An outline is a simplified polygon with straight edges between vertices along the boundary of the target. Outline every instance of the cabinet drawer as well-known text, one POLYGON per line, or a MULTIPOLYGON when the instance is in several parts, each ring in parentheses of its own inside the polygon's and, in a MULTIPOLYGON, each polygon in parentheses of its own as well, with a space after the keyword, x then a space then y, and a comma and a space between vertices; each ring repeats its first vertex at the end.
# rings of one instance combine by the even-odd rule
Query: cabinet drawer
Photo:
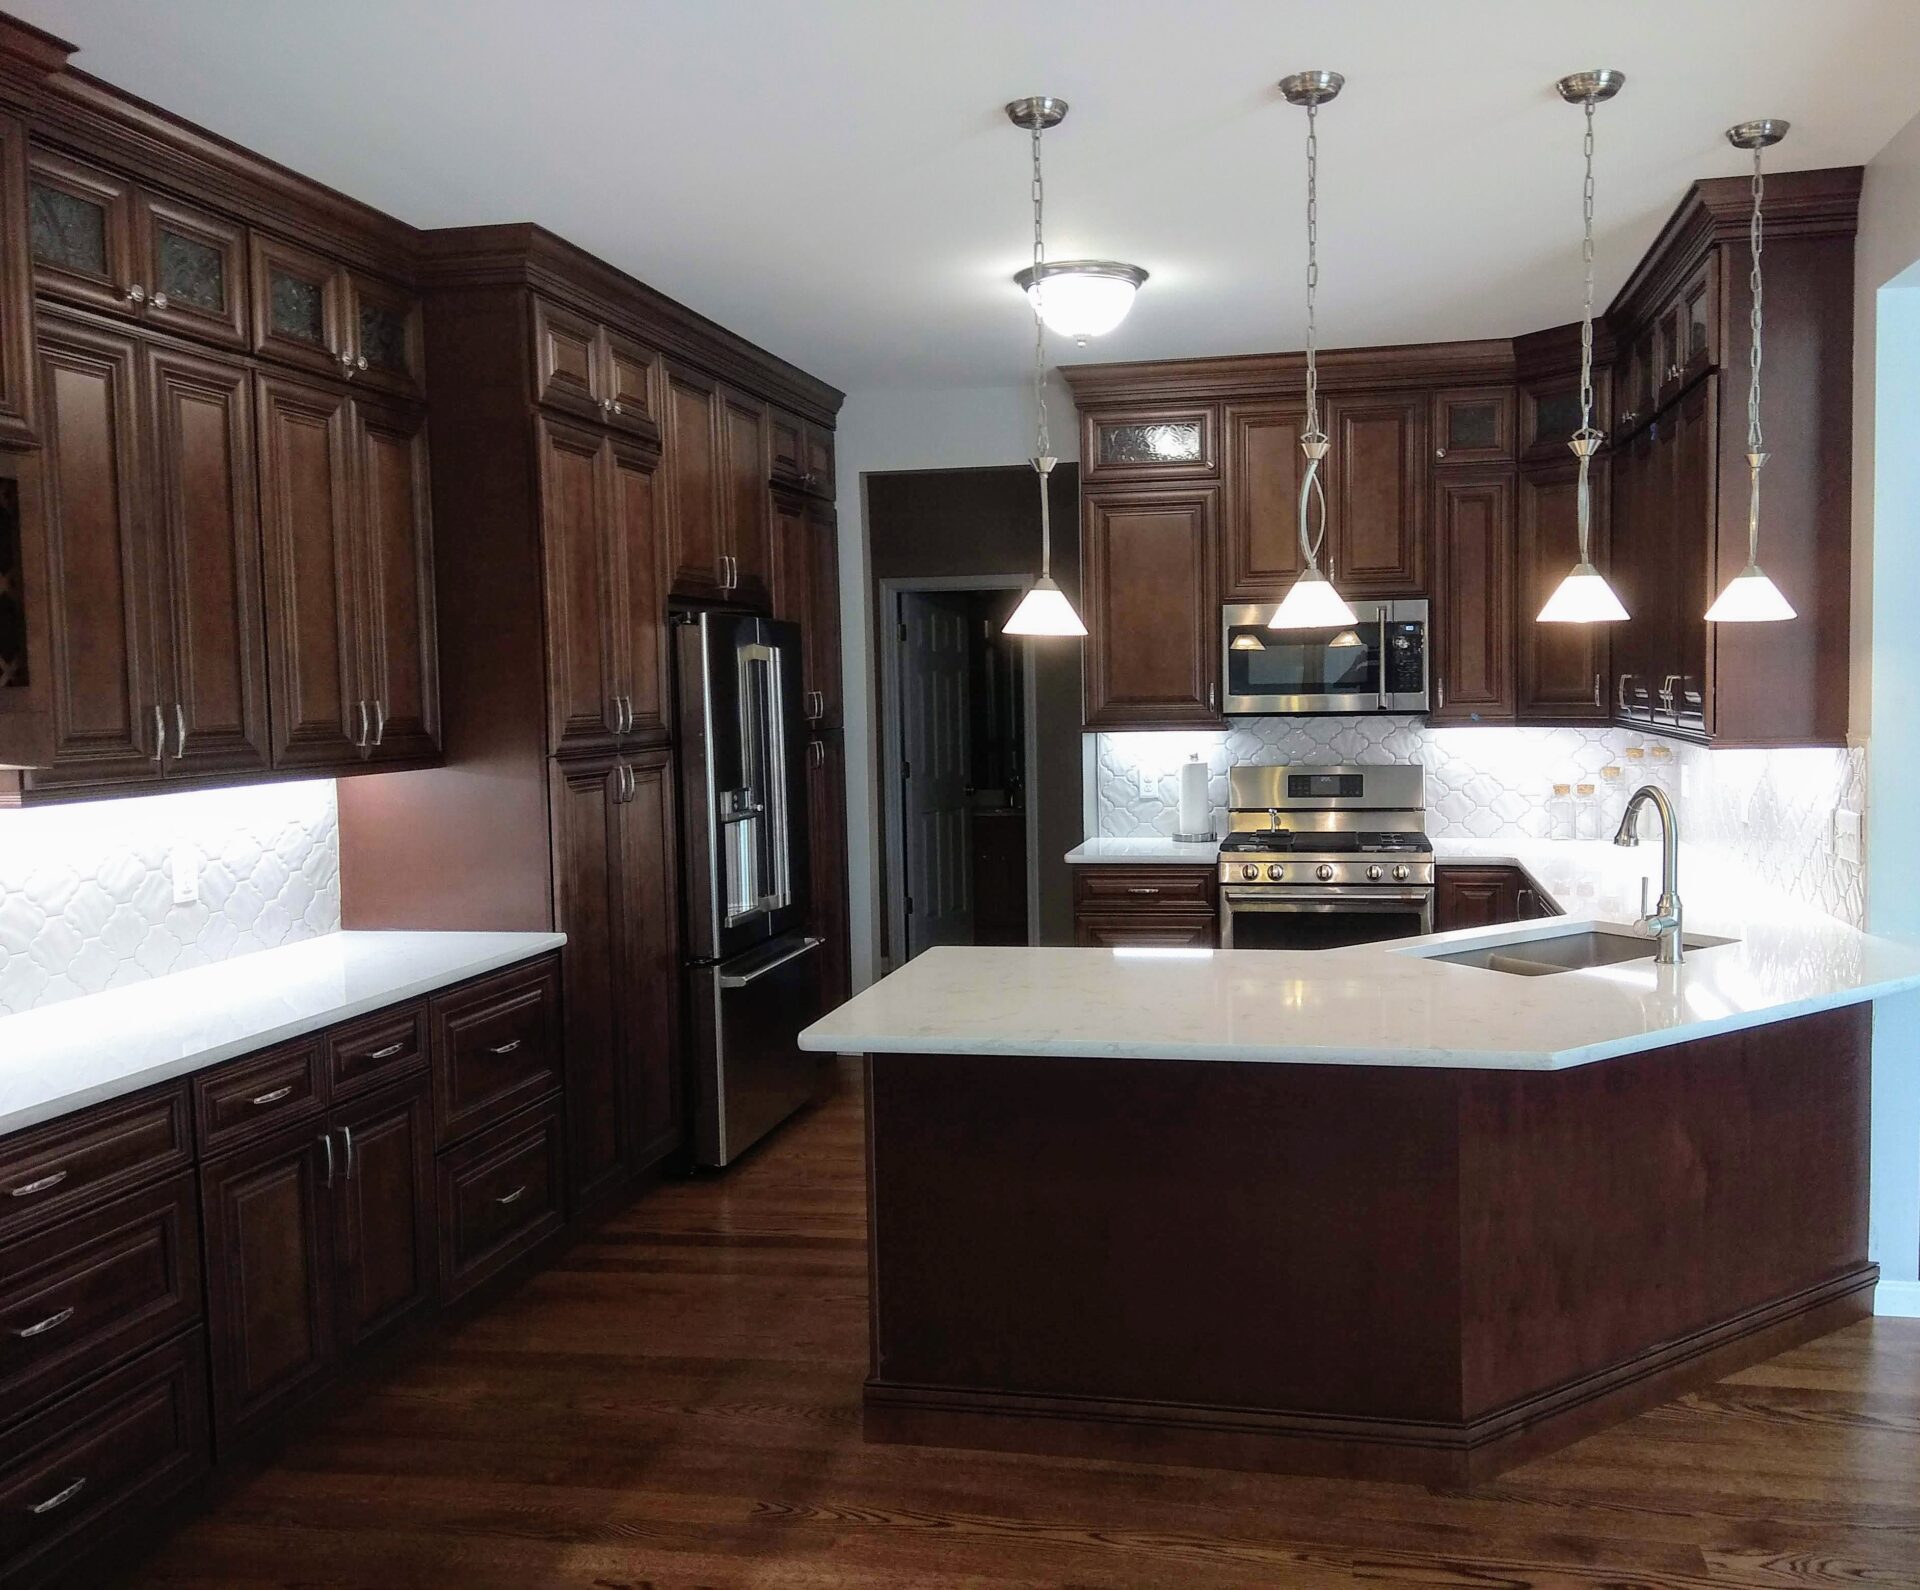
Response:
POLYGON ((530 965, 520 966, 433 1000, 435 1132, 438 1146, 445 1147, 509 1115, 558 1088, 560 1081, 558 961, 550 957, 530 965))
POLYGON ((1217 923, 1212 913, 1168 912, 1087 912, 1076 915, 1076 942, 1080 947, 1141 948, 1212 948, 1217 942, 1217 923))
POLYGON ((331 1030, 326 1036, 326 1067, 330 1099, 335 1101, 376 1088, 425 1064, 427 1053, 427 1005, 422 1002, 386 1010, 331 1030))
POLYGON ((312 1038, 220 1067, 194 1081, 196 1129, 202 1156, 245 1142, 307 1116, 319 1116, 324 1104, 319 1041, 312 1038))
POLYGON ((1214 911, 1216 893, 1214 872, 1211 868, 1175 866, 1081 866, 1075 868, 1076 902, 1089 908, 1143 910, 1214 911))
POLYGON ((101 1201, 141 1183, 189 1166, 192 1157, 187 1085, 184 1081, 104 1105, 17 1134, 0 1143, 0 1239, 8 1238, 101 1201))
POLYGON ((443 1297, 450 1301, 466 1292, 559 1229, 562 1146, 560 1109, 556 1101, 529 1109, 438 1158, 443 1297))
POLYGON ((0 1583, 25 1586, 53 1573, 72 1560, 82 1535, 93 1546, 102 1532, 185 1487, 207 1468, 209 1449, 204 1338, 197 1331, 154 1350, 49 1409, 0 1440, 0 1583))
POLYGON ((75 1388, 86 1377, 133 1355, 201 1317, 201 1294, 197 1205, 192 1174, 184 1173, 0 1249, 0 1406, 8 1421, 75 1388))

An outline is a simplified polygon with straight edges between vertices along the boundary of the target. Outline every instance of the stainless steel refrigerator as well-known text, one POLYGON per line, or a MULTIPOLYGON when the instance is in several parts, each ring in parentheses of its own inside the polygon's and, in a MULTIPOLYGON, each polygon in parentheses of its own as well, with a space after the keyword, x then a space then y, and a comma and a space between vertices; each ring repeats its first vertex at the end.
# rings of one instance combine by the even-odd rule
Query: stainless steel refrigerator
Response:
POLYGON ((681 614, 675 630, 686 901, 685 968, 696 1161, 707 1166, 727 1165, 814 1095, 819 1060, 798 1050, 797 1034, 822 1014, 819 939, 807 935, 809 864, 800 630, 795 624, 731 612, 681 614))

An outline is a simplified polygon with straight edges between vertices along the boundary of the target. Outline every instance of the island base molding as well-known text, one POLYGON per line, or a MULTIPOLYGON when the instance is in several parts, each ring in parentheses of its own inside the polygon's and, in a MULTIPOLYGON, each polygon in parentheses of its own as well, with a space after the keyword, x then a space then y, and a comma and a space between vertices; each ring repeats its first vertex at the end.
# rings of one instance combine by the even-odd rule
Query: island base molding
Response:
POLYGON ((1012 1056, 873 1055, 868 1074, 873 1360, 864 1398, 866 1439, 1176 1464, 1317 1473, 1462 1487, 1871 1313, 1877 1270, 1865 1257, 1870 1006, 1859 1005, 1554 1073, 1012 1056))

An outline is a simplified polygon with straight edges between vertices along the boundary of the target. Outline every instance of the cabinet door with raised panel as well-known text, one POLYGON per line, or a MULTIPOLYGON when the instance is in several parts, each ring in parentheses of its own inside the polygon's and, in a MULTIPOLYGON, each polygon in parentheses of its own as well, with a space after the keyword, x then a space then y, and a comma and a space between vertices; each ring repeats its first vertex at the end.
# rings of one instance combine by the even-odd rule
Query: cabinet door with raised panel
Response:
POLYGON ((403 761, 436 756, 440 746, 437 657, 427 443, 424 414, 413 406, 377 402, 361 397, 353 408, 353 447, 356 494, 355 556, 362 568, 360 694, 368 700, 373 721, 364 747, 369 761, 403 761))
POLYGON ((546 406, 585 417, 598 417, 600 409, 596 364, 598 353, 598 328, 590 319, 536 296, 531 302, 534 355, 535 401, 546 406))
POLYGON ((327 1373, 336 1354, 332 1187, 340 1169, 323 1121, 286 1130, 258 1144, 205 1163, 200 1171, 216 1428, 223 1433, 250 1428, 294 1402, 327 1373))
POLYGON ((1710 649, 1710 629, 1703 616, 1717 593, 1709 587, 1714 575, 1718 498, 1718 376, 1713 376, 1689 389, 1675 407, 1670 420, 1673 453, 1672 494, 1674 626, 1671 661, 1664 666, 1662 683, 1668 721, 1684 731, 1707 734, 1714 726, 1710 649))
POLYGON ((332 387, 264 373, 256 376, 266 601, 275 767, 294 768, 354 762, 371 736, 371 707, 362 689, 357 605, 364 597, 354 546, 352 419, 347 395, 332 387))
POLYGON ((1437 649, 1433 722, 1509 722, 1514 716, 1513 484, 1510 470, 1493 469, 1449 471, 1438 481, 1435 525, 1437 649))
POLYGON ((1084 658, 1085 720, 1087 728, 1218 727, 1217 486, 1198 487, 1119 487, 1090 489, 1083 494, 1083 619, 1088 629, 1084 658))
POLYGON ((727 593, 730 579, 721 519, 721 395, 713 382, 689 370, 671 365, 667 366, 663 463, 672 591, 680 595, 717 597, 727 593))
POLYGON ((729 391, 722 406, 723 546, 732 559, 730 596, 737 601, 764 606, 770 601, 772 555, 768 477, 767 409, 758 401, 729 391))
POLYGON ((33 435, 35 425, 33 349, 33 283, 28 216, 27 140, 24 125, 14 117, 0 115, 0 244, 0 347, 0 433, 22 438, 33 435))
POLYGON ((1226 602, 1278 601, 1298 576, 1304 565, 1298 537, 1298 494, 1304 461, 1299 442, 1305 427, 1305 400, 1228 405, 1224 415, 1226 502, 1223 532, 1226 602))
POLYGON ((537 445, 545 582, 550 744, 553 751, 611 746, 624 719, 616 641, 617 565, 608 533, 601 478, 604 441, 599 433, 542 418, 537 421, 537 445))
POLYGON ((1344 594, 1395 596, 1422 593, 1427 587, 1426 555, 1427 402, 1423 395, 1332 398, 1326 423, 1333 445, 1328 461, 1328 544, 1333 555, 1329 575, 1344 594))
POLYGON ((347 313, 345 273, 336 263, 309 250, 254 232, 250 238, 253 345, 258 352, 323 374, 342 375, 352 363, 347 313))
POLYGON ((601 453, 606 521, 613 571, 612 595, 618 684, 625 706, 625 739, 664 739, 668 733, 667 601, 664 538, 660 529, 658 452, 614 437, 601 453))
POLYGON ((644 434, 658 434, 657 389, 661 364, 660 356, 654 349, 615 329, 601 328, 599 387, 603 402, 603 422, 617 429, 644 434))
POLYGON ((1515 453, 1515 390, 1509 386, 1442 390, 1433 396, 1433 460, 1446 466, 1508 462, 1515 453))
POLYGON ((431 1303, 436 1287, 433 1150, 429 1076, 423 1071, 407 1083, 337 1109, 328 1123, 339 1146, 334 1195, 336 1264, 337 1340, 346 1351, 392 1328, 431 1303))
POLYGON ((821 954, 823 1006, 830 1010, 850 997, 850 963, 845 784, 845 754, 842 734, 835 732, 820 735, 809 744, 819 748, 809 753, 809 810, 813 932, 823 940, 821 954))
MULTIPOLYGON (((1515 560, 1516 710, 1523 722, 1605 722, 1612 714, 1611 624, 1538 624, 1535 617, 1578 559, 1577 463, 1569 456, 1564 463, 1527 469, 1518 480, 1515 560)), ((1609 565, 1610 469, 1603 458, 1591 472, 1594 560, 1604 571, 1609 565)))
POLYGON ((150 344, 144 349, 156 563, 161 572, 161 677, 168 682, 164 727, 174 736, 167 753, 170 773, 261 772, 271 760, 251 378, 245 362, 150 344))
POLYGON ((130 294, 135 282, 133 189, 127 180, 97 167, 41 148, 31 151, 28 179, 28 237, 37 291, 122 315, 136 312, 139 302, 130 294))
POLYGON ((805 648, 810 688, 815 692, 810 714, 817 726, 836 727, 842 722, 841 613, 839 582, 839 543, 836 514, 828 503, 810 503, 805 514, 806 546, 810 570, 808 585, 808 635, 805 648))
POLYGON ((165 577, 152 558, 136 435, 139 405, 139 347, 132 338, 41 311, 37 346, 45 447, 46 630, 51 667, 52 760, 27 776, 35 789, 98 783, 124 785, 159 779, 165 750, 158 728, 164 695, 154 634, 156 583, 165 577))
POLYGON ((353 354, 353 381, 406 398, 425 395, 423 316, 418 298, 399 285, 357 272, 345 273, 345 319, 353 354))
POLYGON ((680 1145, 682 1116, 675 1034, 679 989, 674 810, 669 754, 661 750, 637 755, 630 760, 626 798, 617 808, 620 882, 619 994, 626 1105, 629 1114, 628 1169, 634 1175, 652 1166, 680 1145))
POLYGON ((175 200, 140 189, 134 196, 136 274, 146 293, 143 319, 149 324, 239 349, 247 345, 246 286, 248 272, 246 230, 237 224, 175 200))

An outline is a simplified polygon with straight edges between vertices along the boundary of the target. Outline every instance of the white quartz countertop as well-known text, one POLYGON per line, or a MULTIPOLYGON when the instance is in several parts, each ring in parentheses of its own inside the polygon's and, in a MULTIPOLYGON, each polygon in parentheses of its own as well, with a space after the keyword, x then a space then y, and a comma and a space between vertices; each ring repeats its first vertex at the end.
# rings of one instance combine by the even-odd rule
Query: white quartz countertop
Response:
POLYGON ((943 948, 929 951, 822 1019, 802 1035, 801 1047, 818 1051, 1043 1055, 1535 1070, 1561 1069, 1920 988, 1920 948, 1873 938, 1810 907, 1747 885, 1733 865, 1683 849, 1680 878, 1688 931, 1731 938, 1730 944, 1690 950, 1682 966, 1658 967, 1651 958, 1533 978, 1436 961, 1427 956, 1562 934, 1586 919, 1625 924, 1638 915, 1640 877, 1659 873, 1659 846, 1497 839, 1435 841, 1438 861, 1518 864, 1567 913, 1566 917, 1318 952, 1047 948, 943 948))
POLYGON ((375 1011, 563 946, 565 935, 551 932, 373 932, 345 931, 0 1018, 0 1135, 375 1011))
POLYGON ((1219 858, 1219 838, 1200 842, 1182 841, 1156 836, 1152 837, 1115 837, 1090 839, 1068 851, 1064 859, 1070 865, 1194 865, 1212 867, 1219 858))

